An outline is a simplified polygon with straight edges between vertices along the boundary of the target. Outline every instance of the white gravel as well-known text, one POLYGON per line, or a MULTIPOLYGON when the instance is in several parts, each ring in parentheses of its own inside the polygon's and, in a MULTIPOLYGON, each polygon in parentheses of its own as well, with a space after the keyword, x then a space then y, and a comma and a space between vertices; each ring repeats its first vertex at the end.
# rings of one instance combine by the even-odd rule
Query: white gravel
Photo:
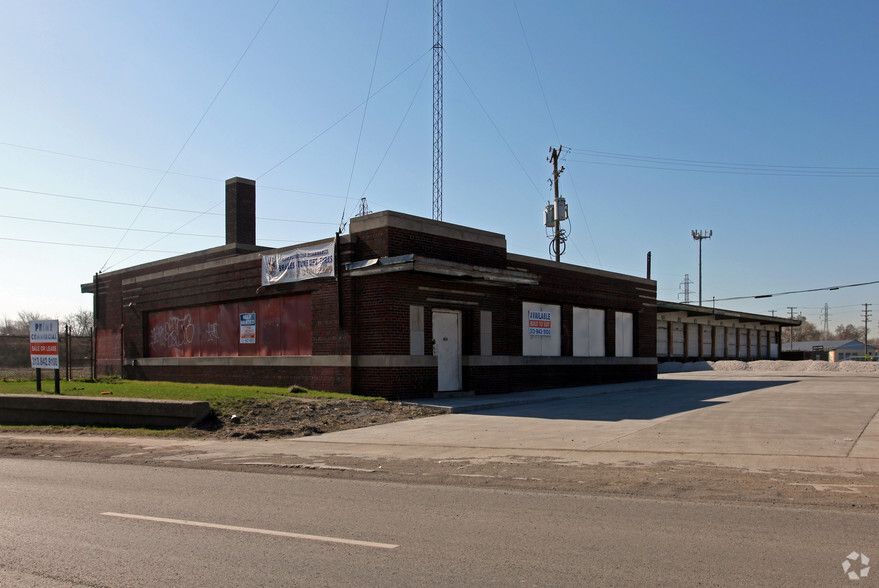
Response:
POLYGON ((815 372, 879 373, 879 362, 865 362, 851 361, 833 362, 809 360, 798 361, 778 360, 759 360, 748 362, 736 360, 722 360, 724 361, 678 362, 665 362, 659 364, 658 369, 659 374, 698 371, 711 371, 724 372, 739 371, 762 372, 781 372, 792 373, 815 372))

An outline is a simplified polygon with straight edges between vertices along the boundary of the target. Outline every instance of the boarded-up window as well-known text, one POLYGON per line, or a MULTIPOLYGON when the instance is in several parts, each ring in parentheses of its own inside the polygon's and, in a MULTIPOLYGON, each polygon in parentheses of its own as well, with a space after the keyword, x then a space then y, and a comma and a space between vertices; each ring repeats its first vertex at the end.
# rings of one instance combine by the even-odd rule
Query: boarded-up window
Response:
POLYGON ((600 309, 589 309, 574 307, 573 312, 573 356, 605 356, 605 311, 600 309))
POLYGON ((632 357, 634 348, 634 330, 633 317, 632 313, 622 312, 615 312, 616 329, 615 327, 616 336, 615 349, 617 357, 632 357))
POLYGON ((560 306, 527 302, 523 302, 523 356, 561 356, 561 317, 560 306))
POLYGON ((291 355, 311 355, 312 349, 311 295, 286 297, 153 312, 147 315, 148 357, 272 356, 291 355))
POLYGON ((425 336, 424 315, 424 307, 420 306, 410 305, 410 355, 424 355, 425 346, 424 343, 425 336))
POLYGON ((485 356, 492 356, 492 311, 480 311, 480 355, 485 356))

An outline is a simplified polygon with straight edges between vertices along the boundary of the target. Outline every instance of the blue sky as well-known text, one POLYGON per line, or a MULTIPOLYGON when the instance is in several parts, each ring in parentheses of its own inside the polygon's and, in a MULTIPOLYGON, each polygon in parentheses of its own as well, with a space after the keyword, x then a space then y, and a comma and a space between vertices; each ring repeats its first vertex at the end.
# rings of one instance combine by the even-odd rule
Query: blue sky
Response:
MULTIPOLYGON (((871 2, 744 1, 476 2, 444 1, 444 220, 505 234, 510 252, 549 258, 541 211, 551 195, 548 147, 562 144, 567 150, 560 185, 572 213, 565 262, 643 276, 650 250, 660 299, 678 301, 687 273, 697 298, 698 249, 689 231, 712 229, 713 237, 703 243, 703 301, 879 281, 875 232, 879 178, 878 4, 871 2)), ((103 2, 0 2, 3 89, 0 95, 0 251, 4 282, 0 295, 0 318, 28 310, 55 317, 92 304, 78 287, 100 269, 115 269, 223 244, 223 180, 237 175, 257 180, 258 243, 277 247, 331 236, 366 196, 371 211, 390 209, 430 218, 432 178, 431 0, 269 1, 103 2)), ((718 307, 787 315, 790 305, 817 324, 821 306, 829 304, 830 324, 862 324, 863 303, 879 304, 879 284, 829 291, 716 302, 718 307)), ((876 332, 879 307, 875 305, 870 334, 876 332)))

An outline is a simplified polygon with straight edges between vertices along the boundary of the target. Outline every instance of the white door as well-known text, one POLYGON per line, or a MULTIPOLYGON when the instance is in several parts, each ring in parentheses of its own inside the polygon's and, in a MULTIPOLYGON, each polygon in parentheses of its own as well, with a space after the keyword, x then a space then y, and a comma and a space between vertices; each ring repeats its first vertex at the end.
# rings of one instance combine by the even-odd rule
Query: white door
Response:
POLYGON ((432 313, 433 321, 434 353, 437 357, 438 373, 438 391, 456 391, 462 388, 461 372, 459 314, 455 312, 436 311, 432 313))

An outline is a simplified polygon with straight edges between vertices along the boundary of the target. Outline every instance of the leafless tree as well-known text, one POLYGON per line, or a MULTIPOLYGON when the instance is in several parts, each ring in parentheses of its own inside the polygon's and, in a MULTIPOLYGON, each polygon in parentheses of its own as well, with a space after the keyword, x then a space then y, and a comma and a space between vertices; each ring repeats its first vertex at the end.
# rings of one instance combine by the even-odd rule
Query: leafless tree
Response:
POLYGON ((834 338, 838 340, 862 340, 864 331, 862 327, 857 327, 851 324, 846 325, 838 325, 834 333, 834 338))
POLYGON ((794 342, 809 341, 816 341, 823 340, 822 332, 818 329, 816 325, 810 322, 802 316, 798 317, 802 322, 801 327, 796 327, 783 329, 782 338, 782 342, 790 342, 792 339, 794 342))
POLYGON ((62 325, 66 325, 70 327, 71 336, 89 336, 93 325, 93 316, 91 310, 81 308, 76 311, 67 315, 60 321, 62 325))

